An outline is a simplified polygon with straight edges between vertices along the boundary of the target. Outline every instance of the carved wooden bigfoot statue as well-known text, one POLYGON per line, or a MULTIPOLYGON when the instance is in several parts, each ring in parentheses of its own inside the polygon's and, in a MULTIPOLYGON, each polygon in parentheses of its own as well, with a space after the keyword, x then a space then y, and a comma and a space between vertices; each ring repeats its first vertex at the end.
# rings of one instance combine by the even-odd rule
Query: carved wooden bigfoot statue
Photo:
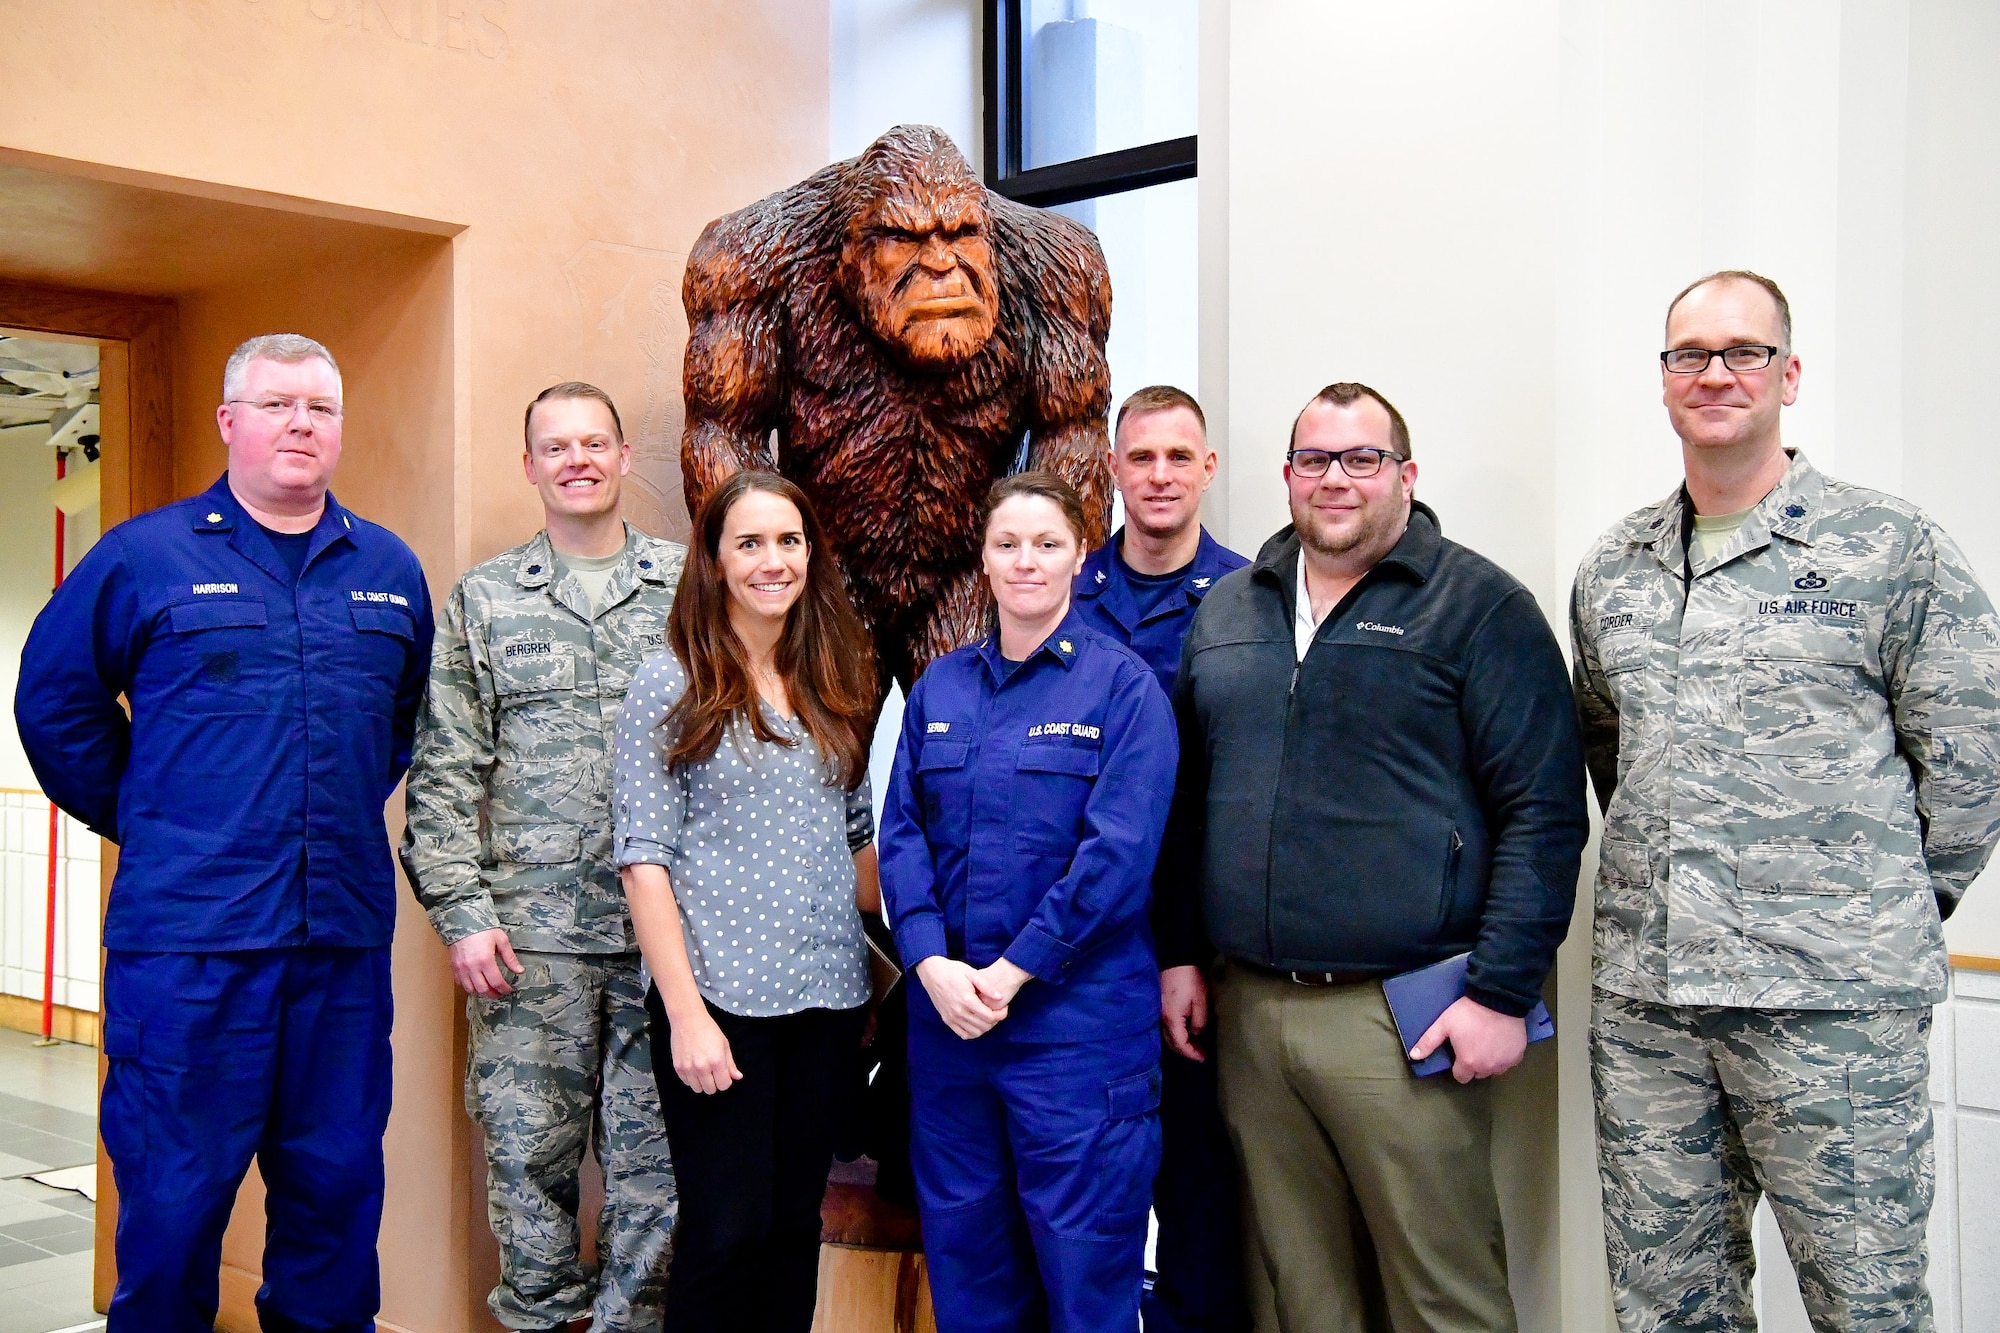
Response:
POLYGON ((691 333, 685 364, 684 492, 691 514, 718 483, 742 467, 776 467, 811 497, 875 641, 884 691, 891 676, 907 687, 932 658, 981 636, 988 599, 979 571, 980 506, 990 483, 1010 470, 1026 435, 1028 467, 1051 469, 1075 485, 1085 501, 1092 547, 1104 541, 1111 485, 1107 462, 1109 277, 1091 232, 1059 215, 1017 204, 983 188, 949 138, 931 126, 899 126, 850 159, 708 225, 688 261, 683 294, 691 333))

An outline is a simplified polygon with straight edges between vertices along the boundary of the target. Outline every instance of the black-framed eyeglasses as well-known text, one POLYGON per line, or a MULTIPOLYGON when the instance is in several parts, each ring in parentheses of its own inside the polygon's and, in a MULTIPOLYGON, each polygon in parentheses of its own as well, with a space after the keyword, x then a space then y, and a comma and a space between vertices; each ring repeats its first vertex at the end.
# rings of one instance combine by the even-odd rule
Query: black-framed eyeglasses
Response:
POLYGON ((1406 461, 1408 456, 1372 447, 1360 447, 1341 451, 1332 451, 1308 448, 1287 450, 1287 463, 1295 474, 1309 478, 1317 478, 1326 475, 1336 459, 1345 474, 1351 478, 1364 479, 1376 475, 1385 460, 1406 461))
POLYGON ((1684 348, 1670 349, 1659 354, 1661 361, 1669 372, 1677 374, 1699 374, 1705 371, 1714 358, 1720 357, 1731 372, 1755 371, 1767 367, 1780 349, 1776 346, 1747 344, 1722 349, 1684 348))

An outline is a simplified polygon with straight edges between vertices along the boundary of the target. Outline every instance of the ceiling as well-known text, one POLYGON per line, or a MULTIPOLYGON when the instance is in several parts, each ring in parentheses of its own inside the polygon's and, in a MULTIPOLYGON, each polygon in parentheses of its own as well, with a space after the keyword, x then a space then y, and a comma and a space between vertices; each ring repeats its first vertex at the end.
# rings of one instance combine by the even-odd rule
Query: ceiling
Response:
POLYGON ((55 420, 98 402, 99 349, 84 342, 60 342, 0 333, 0 443, 47 443, 55 420))
MULTIPOLYGON (((360 251, 380 253, 388 227, 37 169, 0 160, 0 277, 57 286, 112 291, 134 295, 171 297, 339 262, 360 251)), ((436 240, 411 233, 412 243, 436 240)))

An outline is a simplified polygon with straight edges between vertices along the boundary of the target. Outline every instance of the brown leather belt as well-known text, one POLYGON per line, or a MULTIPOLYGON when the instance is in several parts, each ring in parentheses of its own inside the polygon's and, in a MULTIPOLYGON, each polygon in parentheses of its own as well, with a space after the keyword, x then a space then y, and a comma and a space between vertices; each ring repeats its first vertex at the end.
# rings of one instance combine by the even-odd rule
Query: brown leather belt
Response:
POLYGON ((1304 971, 1275 969, 1239 960, 1231 960, 1249 972, 1307 987, 1334 987, 1355 985, 1380 980, 1381 973, 1360 971, 1304 971))

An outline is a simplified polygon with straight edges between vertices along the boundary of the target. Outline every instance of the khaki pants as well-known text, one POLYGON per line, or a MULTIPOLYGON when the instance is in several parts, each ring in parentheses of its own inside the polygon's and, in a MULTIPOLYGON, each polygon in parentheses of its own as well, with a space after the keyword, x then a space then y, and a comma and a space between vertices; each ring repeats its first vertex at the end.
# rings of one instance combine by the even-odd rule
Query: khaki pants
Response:
POLYGON ((1517 1325, 1508 1285, 1501 1220, 1490 1164, 1492 1118, 1487 1084, 1460 1085, 1447 1073, 1420 1080, 1411 1074, 1379 983, 1310 988, 1226 965, 1217 999, 1222 1108, 1243 1168, 1258 1253, 1274 1292, 1277 1328, 1285 1333, 1337 1333, 1349 1329, 1446 1330, 1510 1333, 1517 1325))

